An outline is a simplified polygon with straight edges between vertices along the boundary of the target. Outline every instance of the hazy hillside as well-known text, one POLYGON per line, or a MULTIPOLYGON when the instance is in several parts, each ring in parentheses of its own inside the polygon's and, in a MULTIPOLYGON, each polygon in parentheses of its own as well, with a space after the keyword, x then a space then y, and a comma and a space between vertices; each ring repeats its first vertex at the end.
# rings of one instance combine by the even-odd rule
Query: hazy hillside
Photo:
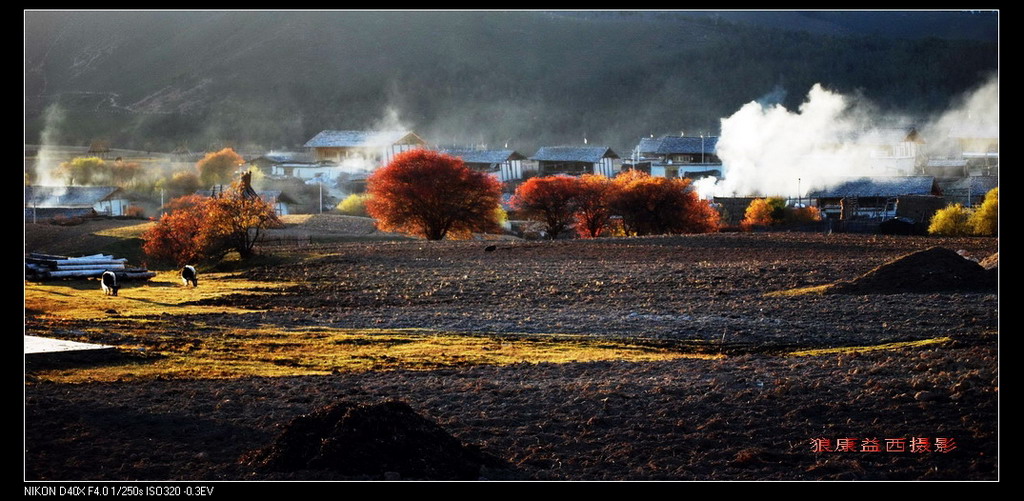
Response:
POLYGON ((752 12, 688 15, 677 13, 399 12, 25 12, 25 90, 27 141, 84 144, 103 138, 114 147, 165 150, 184 145, 195 151, 226 145, 292 149, 326 128, 363 128, 396 123, 409 127, 432 143, 505 143, 529 155, 542 145, 589 142, 608 145, 624 154, 640 136, 676 131, 716 133, 720 120, 750 101, 772 95, 794 108, 816 81, 841 92, 856 92, 884 107, 912 113, 927 113, 946 107, 951 97, 977 84, 997 67, 998 47, 984 29, 997 27, 994 15, 959 20, 922 15, 920 23, 888 18, 885 23, 861 13, 764 13, 778 28, 749 23, 752 12), (892 37, 871 33, 871 27, 891 32, 892 37), (964 32, 962 39, 949 38, 957 30, 964 32))

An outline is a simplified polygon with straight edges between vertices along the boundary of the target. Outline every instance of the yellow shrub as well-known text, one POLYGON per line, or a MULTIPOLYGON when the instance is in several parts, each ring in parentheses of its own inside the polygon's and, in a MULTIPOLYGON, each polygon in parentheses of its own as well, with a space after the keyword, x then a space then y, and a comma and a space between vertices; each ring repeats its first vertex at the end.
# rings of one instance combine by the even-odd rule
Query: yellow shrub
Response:
POLYGON ((960 204, 953 204, 937 211, 931 220, 928 230, 929 234, 944 236, 964 236, 972 233, 969 221, 971 215, 971 211, 965 208, 960 204))
POLYGON ((346 215, 359 216, 368 216, 365 206, 366 199, 368 195, 353 193, 340 202, 337 207, 338 212, 346 215))
POLYGON ((986 194, 985 199, 981 206, 971 214, 969 221, 969 225, 972 231, 975 235, 988 236, 993 236, 997 235, 998 227, 998 187, 991 190, 986 194))

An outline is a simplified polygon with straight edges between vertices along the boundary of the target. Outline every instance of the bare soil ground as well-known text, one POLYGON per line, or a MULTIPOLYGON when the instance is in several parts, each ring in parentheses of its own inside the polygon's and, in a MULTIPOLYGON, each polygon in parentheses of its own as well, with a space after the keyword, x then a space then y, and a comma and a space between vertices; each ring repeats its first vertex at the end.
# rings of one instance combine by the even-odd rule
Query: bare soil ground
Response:
MULTIPOLYGON (((203 322, 240 328, 309 326, 437 329, 489 336, 570 333, 600 338, 637 340, 681 350, 725 354, 724 359, 477 366, 421 371, 342 373, 325 376, 59 384, 28 379, 25 390, 27 480, 292 480, 415 479, 430 475, 389 471, 353 472, 323 467, 277 472, 243 460, 276 442, 296 418, 336 404, 359 405, 398 400, 463 443, 499 460, 481 467, 480 478, 526 480, 998 480, 998 294, 996 289, 908 293, 768 295, 774 292, 854 279, 899 256, 939 245, 980 261, 997 251, 997 240, 771 233, 535 242, 472 242, 397 241, 316 245, 304 250, 313 258, 238 272, 247 280, 296 282, 277 295, 239 294, 199 301, 207 305, 251 309, 252 313, 204 315, 203 322), (828 440, 829 452, 815 452, 811 444, 828 440), (917 345, 879 345, 912 341, 934 341, 917 345), (853 444, 852 451, 835 451, 844 441, 853 444)), ((26 331, 41 336, 54 327, 27 314, 26 331)), ((193 318, 180 319, 185 333, 193 318)))

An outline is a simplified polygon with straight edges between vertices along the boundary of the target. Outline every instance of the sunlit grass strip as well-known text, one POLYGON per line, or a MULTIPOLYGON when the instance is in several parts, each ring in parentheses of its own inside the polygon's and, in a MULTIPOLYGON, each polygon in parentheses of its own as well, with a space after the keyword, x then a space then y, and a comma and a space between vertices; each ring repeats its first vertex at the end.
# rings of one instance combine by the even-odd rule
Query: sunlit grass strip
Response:
POLYGON ((770 297, 787 297, 816 294, 824 294, 833 287, 833 284, 826 284, 824 285, 814 286, 790 289, 781 291, 777 291, 766 293, 765 296, 770 297))
POLYGON ((246 312, 251 310, 222 306, 203 306, 188 303, 235 294, 255 295, 275 292, 279 289, 293 285, 285 283, 271 284, 231 278, 229 274, 213 274, 201 275, 199 288, 184 287, 177 272, 161 272, 147 282, 126 282, 116 297, 103 295, 97 280, 52 281, 39 283, 27 282, 25 286, 25 308, 40 312, 42 317, 85 320, 109 318, 112 313, 125 318, 164 314, 231 313, 246 312))
POLYGON ((180 343, 172 343, 173 336, 161 336, 157 344, 154 339, 139 339, 120 346, 125 353, 144 350, 160 357, 104 366, 38 372, 33 374, 37 379, 60 382, 115 381, 150 379, 210 379, 255 376, 294 376, 398 370, 427 370, 484 365, 507 365, 519 363, 563 363, 618 360, 639 362, 686 358, 715 359, 717 355, 695 354, 604 339, 529 338, 520 339, 434 332, 382 332, 368 333, 359 329, 298 329, 285 332, 271 328, 231 329, 200 337, 192 336, 180 343))
POLYGON ((839 347, 801 350, 790 352, 786 356, 816 356, 834 354, 843 354, 860 352, 897 349, 911 347, 917 347, 944 343, 952 340, 948 337, 940 337, 921 340, 897 342, 866 346, 839 347))
POLYGON ((141 238, 142 235, 151 228, 156 225, 156 222, 150 221, 146 221, 138 224, 107 229, 94 232, 93 235, 128 239, 135 238, 141 238))

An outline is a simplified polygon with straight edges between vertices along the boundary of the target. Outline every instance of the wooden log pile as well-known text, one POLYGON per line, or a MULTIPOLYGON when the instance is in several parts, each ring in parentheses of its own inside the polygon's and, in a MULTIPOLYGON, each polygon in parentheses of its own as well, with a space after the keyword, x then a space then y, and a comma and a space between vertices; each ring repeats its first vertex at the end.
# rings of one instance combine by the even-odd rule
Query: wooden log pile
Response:
POLYGON ((126 264, 128 259, 114 257, 110 255, 98 254, 89 256, 73 257, 59 256, 36 253, 31 253, 26 256, 26 279, 32 281, 38 281, 61 278, 98 278, 106 271, 113 271, 120 281, 149 280, 157 274, 142 267, 130 267, 126 264))

